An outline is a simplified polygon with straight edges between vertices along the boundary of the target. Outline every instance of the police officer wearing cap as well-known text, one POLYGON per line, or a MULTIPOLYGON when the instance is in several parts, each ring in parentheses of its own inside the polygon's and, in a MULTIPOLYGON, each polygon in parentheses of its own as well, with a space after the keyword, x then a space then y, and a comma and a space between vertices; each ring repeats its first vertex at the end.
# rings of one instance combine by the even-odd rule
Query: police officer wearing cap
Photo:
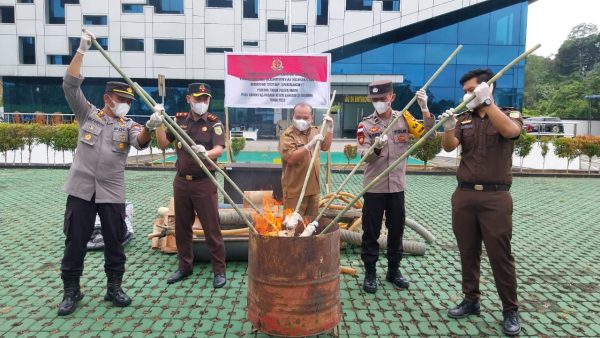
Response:
MULTIPOLYGON (((409 287, 409 282, 402 275, 399 269, 403 251, 402 245, 405 217, 405 209, 404 192, 406 185, 405 169, 406 165, 405 160, 364 195, 364 202, 362 212, 362 225, 363 229, 361 257, 365 267, 365 278, 363 284, 363 290, 369 293, 375 293, 377 289, 376 270, 376 264, 379 254, 379 240, 384 212, 386 219, 386 226, 388 230, 387 243, 387 250, 388 270, 385 279, 399 289, 405 289, 409 287)), ((425 126, 415 120, 409 112, 400 112, 392 110, 391 106, 396 96, 393 91, 393 83, 389 80, 379 80, 368 85, 368 97, 372 102, 375 112, 362 120, 357 129, 358 146, 361 156, 365 156, 368 149, 374 144, 374 151, 365 159, 364 184, 366 186, 385 170, 409 148, 409 136, 420 137, 425 131, 433 126, 434 120, 427 106, 427 94, 421 90, 417 92, 417 100, 424 117, 425 126), (399 115, 403 115, 386 135, 382 135, 383 130, 388 127, 393 119, 399 115)))
MULTIPOLYGON (((214 274, 213 283, 213 288, 222 288, 226 283, 225 247, 220 228, 218 212, 218 196, 216 187, 197 164, 192 156, 177 142, 176 150, 177 156, 176 167, 178 171, 173 183, 174 191, 175 215, 175 233, 178 256, 178 270, 166 282, 170 284, 183 280, 192 274, 193 266, 193 236, 192 227, 197 214, 203 229, 211 258, 212 268, 214 274)), ((176 122, 194 141, 196 145, 192 147, 201 159, 209 158, 215 161, 220 157, 225 147, 224 128, 218 117, 208 112, 211 97, 211 87, 205 83, 193 83, 188 86, 187 101, 190 105, 190 113, 177 113, 176 122)), ((161 128, 156 128, 158 146, 163 149, 176 139, 174 135, 161 128)), ((157 105, 151 121, 159 116, 163 106, 157 105)), ((215 169, 208 162, 202 161, 213 176, 215 169)))
POLYGON ((83 297, 79 283, 83 270, 87 244, 93 232, 96 214, 100 217, 104 242, 105 270, 107 277, 107 292, 104 299, 118 306, 128 306, 132 301, 121 288, 126 258, 122 245, 126 232, 125 209, 124 171, 130 147, 141 149, 146 147, 150 141, 150 132, 126 116, 134 99, 133 89, 125 83, 117 82, 107 82, 104 95, 104 107, 100 110, 87 101, 81 89, 81 85, 84 79, 80 73, 83 57, 95 36, 86 30, 82 35, 80 45, 69 66, 63 80, 63 88, 65 97, 79 124, 78 143, 75 154, 64 189, 68 195, 64 219, 65 248, 61 266, 61 276, 64 287, 64 296, 58 310, 58 315, 68 315, 76 309, 78 303, 83 297))
POLYGON ((489 69, 475 69, 464 74, 460 81, 465 93, 465 99, 475 94, 475 98, 467 105, 468 111, 456 119, 452 108, 441 115, 448 118, 444 124, 444 134, 442 143, 444 150, 451 151, 461 146, 461 159, 457 174, 458 186, 452 196, 452 225, 460 253, 462 274, 462 290, 465 297, 462 302, 448 311, 449 318, 460 318, 475 314, 480 315, 480 292, 479 287, 482 240, 485 244, 497 290, 503 305, 503 332, 508 335, 517 335, 521 330, 518 313, 517 284, 514 258, 511 251, 513 201, 509 191, 512 183, 511 169, 514 141, 519 137, 523 122, 520 112, 511 108, 507 109, 500 108, 494 103, 493 90, 486 82, 494 76, 489 69))

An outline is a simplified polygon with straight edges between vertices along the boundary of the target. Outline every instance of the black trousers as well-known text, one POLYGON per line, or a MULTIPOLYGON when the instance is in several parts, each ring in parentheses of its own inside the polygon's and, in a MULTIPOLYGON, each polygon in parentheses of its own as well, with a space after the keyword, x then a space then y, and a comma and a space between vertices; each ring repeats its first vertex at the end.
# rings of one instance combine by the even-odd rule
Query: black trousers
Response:
POLYGON ((377 241, 380 236, 384 211, 386 219, 386 226, 388 230, 387 243, 387 253, 388 267, 392 269, 398 268, 403 252, 402 241, 404 229, 405 211, 404 192, 397 192, 395 193, 366 193, 364 196, 364 202, 362 212, 362 225, 363 229, 361 257, 365 265, 366 269, 374 269, 379 255, 379 245, 377 241))
POLYGON ((97 212, 101 221, 101 230, 105 245, 104 249, 105 263, 104 267, 107 274, 124 274, 126 258, 122 244, 126 233, 125 214, 125 204, 117 203, 95 203, 95 195, 90 202, 70 195, 67 199, 64 221, 64 233, 66 237, 64 254, 61 264, 62 278, 81 277, 84 267, 84 259, 87 252, 87 244, 93 232, 97 212))

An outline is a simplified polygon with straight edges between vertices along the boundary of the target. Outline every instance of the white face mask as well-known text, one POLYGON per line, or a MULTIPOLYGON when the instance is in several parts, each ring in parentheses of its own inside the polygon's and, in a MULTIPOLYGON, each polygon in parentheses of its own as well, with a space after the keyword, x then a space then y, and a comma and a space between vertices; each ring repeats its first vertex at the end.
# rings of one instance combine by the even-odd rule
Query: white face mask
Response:
POLYGON ((375 102, 372 102, 373 105, 375 109, 378 114, 383 114, 389 109, 390 105, 390 103, 386 101, 379 101, 375 102))
POLYGON ((201 115, 205 113, 208 109, 209 103, 199 102, 195 102, 197 103, 192 103, 191 107, 193 112, 199 115, 201 115))
POLYGON ((308 129, 310 125, 308 121, 301 119, 293 119, 293 124, 295 128, 302 132, 308 129))
POLYGON ((115 102, 111 97, 111 100, 114 104, 110 107, 113 112, 114 115, 118 117, 123 117, 127 114, 130 109, 130 105, 126 103, 118 102, 120 103, 115 102))

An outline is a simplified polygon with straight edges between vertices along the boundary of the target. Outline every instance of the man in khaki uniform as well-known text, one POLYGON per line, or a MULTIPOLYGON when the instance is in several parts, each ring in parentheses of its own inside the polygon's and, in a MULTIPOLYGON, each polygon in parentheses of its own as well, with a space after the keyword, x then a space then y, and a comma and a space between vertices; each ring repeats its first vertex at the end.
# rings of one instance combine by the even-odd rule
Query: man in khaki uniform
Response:
POLYGON ((463 75, 460 81, 465 93, 465 99, 475 93, 475 98, 467 104, 468 111, 457 119, 453 115, 452 109, 441 115, 448 118, 444 124, 444 134, 442 143, 444 150, 451 151, 461 145, 461 159, 457 174, 458 186, 451 199, 452 209, 452 224, 460 253, 462 273, 462 290, 465 296, 462 302, 448 311, 449 318, 462 318, 472 314, 480 315, 480 292, 479 287, 482 240, 485 244, 497 290, 503 304, 503 332, 508 335, 518 335, 521 330, 518 314, 517 285, 515 262, 511 250, 513 204, 510 189, 512 182, 512 156, 514 148, 514 141, 519 137, 523 122, 520 112, 513 109, 502 109, 495 105, 493 98, 493 90, 487 83, 494 75, 489 69, 475 69, 463 75))
POLYGON ((87 101, 80 87, 84 79, 80 73, 83 57, 94 37, 91 32, 86 31, 81 38, 80 45, 69 66, 63 80, 63 88, 65 97, 79 124, 78 144, 64 189, 68 195, 64 219, 65 248, 61 266, 61 276, 64 286, 64 296, 58 310, 58 315, 68 315, 75 310, 78 302, 83 298, 79 282, 87 249, 87 244, 92 234, 97 213, 100 217, 104 242, 105 268, 108 282, 105 300, 110 301, 117 306, 128 306, 132 301, 121 288, 126 259, 122 244, 126 232, 125 213, 124 171, 130 147, 142 149, 150 143, 150 131, 125 116, 129 110, 134 97, 132 88, 124 82, 107 82, 104 96, 104 107, 100 110, 87 101))
MULTIPOLYGON (((406 160, 365 193, 362 214, 362 225, 363 229, 361 257, 365 266, 365 277, 362 289, 369 293, 375 293, 377 289, 376 272, 376 264, 379 254, 379 240, 384 212, 386 217, 386 226, 388 230, 387 243, 387 252, 388 268, 386 280, 399 289, 408 288, 409 282, 400 274, 399 265, 403 254, 402 244, 405 216, 404 192, 406 184, 405 170, 406 160)), ((425 131, 433 126, 434 120, 427 107, 427 94, 421 90, 417 93, 418 103, 424 116, 425 126, 416 121, 410 113, 393 111, 391 105, 395 98, 392 81, 382 80, 368 84, 368 97, 372 102, 375 109, 374 113, 367 117, 359 124, 357 132, 358 145, 361 156, 365 156, 368 149, 374 144, 374 151, 365 159, 364 182, 365 187, 386 169, 409 148, 409 134, 419 138, 425 131), (404 116, 390 130, 386 135, 382 135, 383 130, 389 126, 392 120, 401 114, 404 116)))
MULTIPOLYGON (((327 132, 325 138, 319 133, 319 129, 313 125, 313 108, 307 103, 300 103, 294 107, 292 125, 285 130, 280 139, 278 149, 282 159, 282 186, 284 202, 284 209, 294 210, 297 204, 313 152, 317 142, 322 140, 320 151, 327 151, 331 147, 333 131, 333 121, 331 117, 324 115, 324 119, 327 123, 327 132)), ((320 194, 320 162, 318 156, 315 161, 298 214, 302 216, 316 217, 318 213, 318 206, 320 194)))

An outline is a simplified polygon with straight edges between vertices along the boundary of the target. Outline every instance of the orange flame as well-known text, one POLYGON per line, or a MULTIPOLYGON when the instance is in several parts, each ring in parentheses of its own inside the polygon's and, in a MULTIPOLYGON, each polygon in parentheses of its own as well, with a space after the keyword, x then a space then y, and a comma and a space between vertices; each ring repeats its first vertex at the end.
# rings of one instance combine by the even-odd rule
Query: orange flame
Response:
POLYGON ((255 227, 259 234, 269 236, 278 236, 283 227, 283 220, 286 215, 292 211, 285 210, 282 216, 279 212, 279 206, 282 204, 266 194, 263 197, 263 213, 261 214, 253 213, 252 216, 255 223, 255 227))

